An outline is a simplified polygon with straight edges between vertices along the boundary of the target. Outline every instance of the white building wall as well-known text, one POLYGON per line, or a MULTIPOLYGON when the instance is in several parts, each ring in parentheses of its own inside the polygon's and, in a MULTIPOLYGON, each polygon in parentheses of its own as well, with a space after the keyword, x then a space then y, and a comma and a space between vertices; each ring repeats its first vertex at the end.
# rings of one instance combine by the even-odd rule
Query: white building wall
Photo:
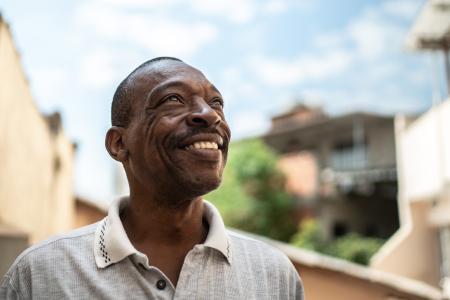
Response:
POLYGON ((399 134, 397 142, 401 144, 401 154, 399 158, 402 160, 403 172, 403 182, 400 182, 404 197, 409 201, 413 201, 438 197, 445 183, 450 181, 450 101, 446 101, 430 110, 406 128, 403 132, 399 134))
POLYGON ((430 109, 408 125, 405 119, 400 117, 396 121, 396 133, 399 187, 399 196, 398 200, 402 222, 400 230, 389 240, 371 260, 371 267, 376 269, 394 273, 426 282, 438 287, 441 283, 443 265, 442 254, 442 249, 438 238, 441 231, 450 225, 450 129, 450 99, 430 109))

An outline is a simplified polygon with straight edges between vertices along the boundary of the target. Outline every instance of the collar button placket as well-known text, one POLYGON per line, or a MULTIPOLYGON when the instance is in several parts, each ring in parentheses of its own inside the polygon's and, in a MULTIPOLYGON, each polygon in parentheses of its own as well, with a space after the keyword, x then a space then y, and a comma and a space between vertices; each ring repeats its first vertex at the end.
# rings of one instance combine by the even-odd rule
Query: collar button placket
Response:
POLYGON ((176 291, 174 299, 196 299, 197 289, 200 270, 199 269, 203 264, 202 262, 204 247, 194 247, 188 254, 183 265, 177 285, 176 291))

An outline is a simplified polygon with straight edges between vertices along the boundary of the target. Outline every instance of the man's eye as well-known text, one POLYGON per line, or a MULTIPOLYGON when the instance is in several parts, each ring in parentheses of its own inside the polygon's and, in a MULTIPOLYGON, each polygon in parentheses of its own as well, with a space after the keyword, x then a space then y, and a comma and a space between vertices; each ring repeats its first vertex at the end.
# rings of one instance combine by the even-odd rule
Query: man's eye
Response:
POLYGON ((213 107, 219 107, 223 108, 224 107, 224 103, 222 99, 220 98, 215 98, 211 100, 210 105, 213 107))
POLYGON ((176 95, 170 95, 164 99, 166 100, 164 101, 169 101, 178 102, 182 103, 182 100, 180 96, 176 95))

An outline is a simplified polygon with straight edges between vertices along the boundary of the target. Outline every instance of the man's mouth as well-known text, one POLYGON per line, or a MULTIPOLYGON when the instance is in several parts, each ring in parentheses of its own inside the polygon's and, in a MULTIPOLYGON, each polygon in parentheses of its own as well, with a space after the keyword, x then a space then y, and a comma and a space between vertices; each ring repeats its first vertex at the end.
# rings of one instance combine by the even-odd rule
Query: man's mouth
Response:
POLYGON ((224 139, 218 134, 198 134, 185 139, 184 139, 180 146, 181 149, 188 150, 222 150, 224 146, 224 139))
POLYGON ((185 150, 199 149, 214 150, 218 150, 219 148, 218 144, 215 142, 203 141, 199 141, 187 146, 185 146, 185 150))
POLYGON ((180 144, 179 148, 190 157, 196 160, 203 161, 214 162, 218 162, 223 160, 223 153, 225 150, 226 145, 226 141, 218 134, 197 134, 183 140, 180 144))

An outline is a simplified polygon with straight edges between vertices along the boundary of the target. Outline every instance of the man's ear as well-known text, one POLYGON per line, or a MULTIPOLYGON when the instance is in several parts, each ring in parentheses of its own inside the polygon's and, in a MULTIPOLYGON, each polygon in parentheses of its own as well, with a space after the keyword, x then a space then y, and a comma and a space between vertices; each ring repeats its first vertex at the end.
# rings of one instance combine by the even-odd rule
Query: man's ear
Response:
POLYGON ((128 151, 124 142, 124 136, 125 128, 121 127, 113 126, 106 132, 105 142, 105 146, 108 152, 112 158, 119 162, 123 162, 127 161, 128 157, 128 151))

